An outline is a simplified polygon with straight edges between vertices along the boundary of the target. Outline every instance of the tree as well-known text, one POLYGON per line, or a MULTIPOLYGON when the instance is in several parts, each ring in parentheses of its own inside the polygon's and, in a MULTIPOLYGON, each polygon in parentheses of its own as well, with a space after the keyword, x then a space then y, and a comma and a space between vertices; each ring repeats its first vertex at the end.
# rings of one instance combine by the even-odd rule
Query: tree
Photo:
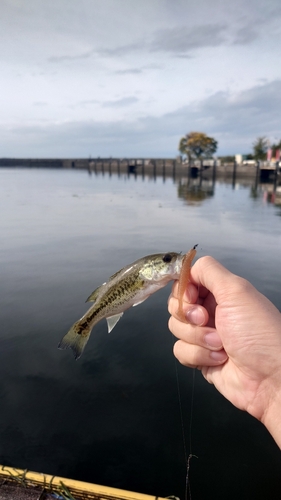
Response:
POLYGON ((218 159, 223 163, 233 163, 235 160, 235 156, 233 155, 228 155, 224 156, 220 156, 218 159))
POLYGON ((265 137, 258 137, 254 143, 253 144, 253 156, 255 160, 264 160, 266 159, 268 147, 269 143, 267 138, 265 137))
POLYGON ((281 138, 278 143, 274 144, 271 145, 272 152, 272 156, 275 157, 276 157, 276 152, 277 150, 281 150, 281 138))
POLYGON ((194 159, 209 158, 215 153, 217 149, 218 143, 214 138, 208 137, 205 133, 199 132, 191 132, 180 139, 179 150, 182 154, 186 154, 189 159, 194 159))

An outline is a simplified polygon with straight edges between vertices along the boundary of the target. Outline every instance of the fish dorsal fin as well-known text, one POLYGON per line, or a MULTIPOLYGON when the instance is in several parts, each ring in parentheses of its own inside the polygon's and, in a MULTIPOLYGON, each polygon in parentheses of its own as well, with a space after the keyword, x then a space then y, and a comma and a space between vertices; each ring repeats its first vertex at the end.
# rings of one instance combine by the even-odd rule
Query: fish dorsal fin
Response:
POLYGON ((107 318, 108 329, 108 333, 110 333, 117 323, 122 316, 123 314, 123 312, 120 313, 112 316, 111 316, 107 318))
POLYGON ((103 283, 103 284, 93 291, 90 295, 85 302, 95 302, 97 299, 101 291, 101 290, 106 283, 103 283))
POLYGON ((127 266, 118 271, 114 274, 104 283, 92 292, 85 302, 95 302, 97 299, 99 295, 102 290, 103 286, 110 282, 111 281, 116 278, 120 275, 120 276, 126 272, 126 271, 131 269, 131 266, 127 266))
POLYGON ((123 267, 122 269, 118 271, 111 276, 110 277, 108 281, 109 281, 117 277, 117 276, 122 274, 123 272, 123 267))

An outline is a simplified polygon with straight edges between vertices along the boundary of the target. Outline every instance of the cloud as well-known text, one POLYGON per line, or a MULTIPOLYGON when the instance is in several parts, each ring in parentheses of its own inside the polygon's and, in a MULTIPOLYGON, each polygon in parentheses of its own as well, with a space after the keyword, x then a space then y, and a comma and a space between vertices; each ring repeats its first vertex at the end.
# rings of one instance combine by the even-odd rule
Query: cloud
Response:
POLYGON ((42 106, 46 106, 48 105, 47 102, 43 101, 36 101, 32 104, 35 106, 41 107, 42 106))
POLYGON ((244 45, 252 42, 257 39, 260 35, 259 31, 254 27, 252 26, 247 25, 243 27, 239 29, 238 29, 233 38, 233 44, 242 45, 244 45))
POLYGON ((94 51, 90 51, 76 55, 70 56, 71 55, 53 56, 48 58, 47 61, 53 63, 69 62, 67 61, 74 62, 90 58, 93 54, 94 51))
POLYGON ((259 136, 266 136, 270 138, 280 136, 281 80, 276 80, 235 94, 228 92, 218 92, 203 100, 182 108, 170 114, 170 122, 185 126, 185 133, 194 130, 204 131, 215 138, 219 140, 220 154, 233 154, 240 151, 245 152, 251 150, 251 146, 254 139, 259 136))
POLYGON ((272 127, 280 127, 281 88, 281 80, 277 80, 262 85, 258 85, 254 87, 240 92, 236 94, 231 94, 228 92, 219 92, 215 94, 201 104, 201 111, 207 112, 209 116, 213 116, 216 121, 220 121, 223 127, 227 126, 230 131, 240 126, 248 130, 259 129, 265 131, 272 127), (228 120, 231 114, 232 119, 228 120))
POLYGON ((141 50, 145 47, 145 43, 144 42, 140 40, 140 41, 133 43, 123 45, 118 47, 110 48, 102 48, 97 50, 97 53, 101 56, 110 57, 114 56, 118 56, 120 57, 129 54, 129 53, 141 50))
POLYGON ((207 14, 201 16, 206 22, 201 24, 197 23, 183 25, 181 24, 173 27, 169 27, 152 32, 149 37, 145 37, 134 42, 110 48, 102 48, 98 50, 99 55, 109 57, 120 57, 128 55, 132 53, 144 51, 152 53, 157 52, 161 52, 183 58, 189 58, 194 50, 210 47, 215 47, 223 45, 247 45, 264 36, 268 29, 273 29, 274 22, 277 25, 276 29, 280 31, 280 21, 281 7, 269 8, 271 7, 261 5, 259 9, 250 13, 246 11, 243 17, 231 14, 223 16, 223 22, 207 23, 207 14))
POLYGON ((99 102, 99 101, 95 99, 91 99, 89 100, 84 100, 79 102, 78 105, 82 105, 95 104, 99 102))
MULTIPOLYGON (((0 144, 3 156, 68 157, 104 156, 135 157, 175 157, 178 153, 177 149, 180 137, 192 130, 202 131, 218 140, 219 144, 218 154, 225 154, 246 153, 251 151, 253 141, 259 136, 266 136, 272 139, 280 136, 281 80, 276 80, 235 94, 228 92, 217 92, 205 99, 180 108, 170 113, 166 113, 159 117, 148 116, 132 121, 123 120, 112 122, 85 121, 35 126, 15 127, 9 130, 5 126, 1 127, 0 134, 2 144, 0 144)), ((129 97, 131 101, 137 98, 129 97)))
POLYGON ((147 64, 140 67, 135 68, 137 67, 128 68, 121 70, 117 70, 113 73, 116 74, 122 75, 133 74, 140 74, 148 70, 157 70, 161 69, 161 66, 160 65, 155 63, 150 63, 152 64, 147 64))
POLYGON ((252 12, 252 16, 246 16, 240 20, 240 26, 234 30, 233 39, 232 43, 235 45, 245 45, 251 43, 269 33, 273 35, 276 34, 276 31, 280 33, 280 26, 281 6, 279 5, 275 6, 272 2, 272 7, 269 2, 267 3, 263 3, 252 12))
POLYGON ((100 104, 100 101, 95 99, 90 99, 86 100, 82 100, 77 102, 73 104, 69 104, 67 107, 71 109, 83 108, 84 109, 88 108, 90 105, 90 107, 96 104, 100 104))
POLYGON ((149 47, 152 52, 161 51, 177 54, 184 54, 198 48, 218 46, 225 42, 225 35, 226 25, 222 24, 207 24, 203 25, 198 25, 190 28, 185 26, 170 28, 158 31, 149 47))
MULTIPOLYGON (((112 57, 120 57, 128 55, 132 53, 144 51, 152 53, 157 52, 161 52, 183 58, 188 58, 192 57, 195 50, 210 47, 215 47, 225 45, 245 45, 253 42, 263 35, 261 28, 265 25, 267 20, 263 19, 258 19, 254 26, 252 19, 250 22, 247 18, 242 20, 238 26, 229 22, 219 23, 199 24, 192 26, 183 25, 159 30, 154 33, 151 40, 139 40, 134 43, 126 44, 118 47, 98 49, 97 53, 101 56, 112 57)), ((134 73, 140 73, 139 69, 135 68, 131 70, 120 70, 115 73, 119 74, 134 73)))
POLYGON ((134 43, 122 45, 118 47, 98 49, 97 53, 101 56, 114 57, 116 56, 121 57, 132 53, 141 51, 152 52, 163 52, 177 55, 181 57, 193 50, 204 47, 211 47, 221 45, 226 41, 225 32, 227 28, 225 24, 205 24, 191 27, 183 26, 158 30, 152 37, 152 41, 146 40, 139 40, 134 43))
POLYGON ((127 97, 116 100, 107 101, 103 102, 102 107, 122 107, 129 106, 132 104, 134 104, 139 101, 139 99, 133 96, 128 96, 130 97, 127 97))
POLYGON ((115 71, 115 74, 123 75, 132 74, 140 74, 144 71, 142 69, 136 68, 133 68, 129 69, 119 70, 115 71))

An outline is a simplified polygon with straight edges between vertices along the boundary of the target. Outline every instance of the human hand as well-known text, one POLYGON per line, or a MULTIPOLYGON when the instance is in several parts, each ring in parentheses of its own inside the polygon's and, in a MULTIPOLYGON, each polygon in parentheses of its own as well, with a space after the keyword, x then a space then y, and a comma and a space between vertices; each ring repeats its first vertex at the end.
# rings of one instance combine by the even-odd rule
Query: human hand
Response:
POLYGON ((169 302, 169 311, 172 316, 169 321, 170 331, 181 340, 175 343, 174 354, 182 364, 191 367, 198 367, 208 382, 213 383, 222 394, 239 409, 244 410, 263 422, 281 447, 281 315, 277 308, 264 296, 257 291, 248 281, 233 274, 211 257, 203 257, 198 260, 191 269, 191 281, 187 286, 183 308, 187 322, 181 322, 178 316, 177 282, 175 283, 169 302))

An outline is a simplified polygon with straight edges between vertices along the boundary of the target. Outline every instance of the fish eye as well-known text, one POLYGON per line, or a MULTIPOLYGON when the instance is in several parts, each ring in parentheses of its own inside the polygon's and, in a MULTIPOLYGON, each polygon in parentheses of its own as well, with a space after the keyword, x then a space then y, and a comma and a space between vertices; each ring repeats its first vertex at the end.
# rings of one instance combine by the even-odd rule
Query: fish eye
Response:
POLYGON ((172 258, 171 254, 168 253, 164 255, 162 259, 163 261, 163 262, 167 263, 171 262, 172 258))

